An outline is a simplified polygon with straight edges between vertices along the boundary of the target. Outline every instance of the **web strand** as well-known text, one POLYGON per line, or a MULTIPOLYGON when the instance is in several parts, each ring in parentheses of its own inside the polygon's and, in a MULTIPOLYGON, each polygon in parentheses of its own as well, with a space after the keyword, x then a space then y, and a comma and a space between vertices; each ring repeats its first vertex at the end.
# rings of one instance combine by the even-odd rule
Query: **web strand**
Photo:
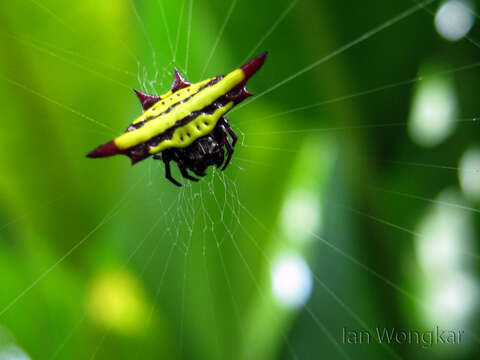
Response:
POLYGON ((222 37, 226 27, 235 7, 237 4, 238 0, 233 0, 222 25, 216 39, 205 64, 200 77, 203 79, 210 63, 217 49, 219 43, 222 37))
POLYGON ((354 40, 344 45, 325 56, 288 77, 264 91, 260 93, 250 100, 245 101, 244 103, 237 106, 237 110, 273 91, 300 76, 312 70, 322 64, 343 53, 353 47, 365 41, 384 30, 394 25, 402 20, 419 11, 425 5, 427 5, 437 0, 427 0, 410 8, 398 15, 367 32, 354 40))
MULTIPOLYGON (((243 125, 255 121, 259 121, 291 114, 307 110, 318 108, 323 106, 356 98, 377 93, 420 82, 440 76, 452 74, 463 71, 474 69, 480 67, 480 61, 475 63, 466 65, 452 69, 435 73, 427 76, 422 76, 397 82, 350 94, 319 102, 312 104, 299 107, 293 109, 272 114, 261 118, 238 122, 237 125, 243 125)), ((234 108, 231 112, 235 110, 234 108)))
POLYGON ((113 131, 113 129, 109 126, 96 120, 91 117, 80 112, 66 105, 55 100, 32 89, 14 80, 9 78, 2 74, 0 74, 0 78, 7 82, 20 88, 27 92, 28 92, 61 108, 96 125, 103 128, 113 131))
POLYGON ((120 210, 122 206, 125 202, 128 196, 131 192, 140 182, 144 178, 142 178, 134 184, 114 207, 92 230, 72 247, 70 249, 45 271, 39 276, 28 286, 9 303, 0 311, 0 317, 13 307, 17 302, 27 294, 40 282, 52 272, 56 267, 62 263, 81 246, 97 231, 104 225, 110 221, 120 210))

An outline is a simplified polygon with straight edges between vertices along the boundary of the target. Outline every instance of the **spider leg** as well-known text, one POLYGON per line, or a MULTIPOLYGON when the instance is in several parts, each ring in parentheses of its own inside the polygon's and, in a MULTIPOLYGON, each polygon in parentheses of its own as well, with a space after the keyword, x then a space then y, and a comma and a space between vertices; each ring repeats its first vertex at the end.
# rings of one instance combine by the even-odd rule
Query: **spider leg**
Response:
POLYGON ((229 123, 227 118, 223 118, 223 125, 225 129, 230 135, 232 138, 232 147, 235 147, 235 143, 236 144, 238 139, 238 135, 232 129, 230 126, 230 123, 229 123))
POLYGON ((177 186, 181 187, 182 185, 172 177, 171 172, 170 164, 170 160, 164 160, 165 168, 165 175, 166 179, 167 179, 177 186))
POLYGON ((237 134, 232 130, 230 126, 228 126, 227 129, 228 133, 229 133, 233 140, 232 143, 232 147, 234 147, 236 145, 238 138, 237 134))
POLYGON ((166 179, 167 179, 177 186, 181 187, 182 185, 172 177, 171 172, 170 163, 171 159, 167 156, 154 155, 151 157, 155 160, 163 160, 165 168, 165 175, 166 179))
POLYGON ((227 158, 221 170, 224 171, 228 165, 232 157, 234 150, 227 137, 228 132, 227 127, 223 124, 218 125, 218 130, 221 137, 221 143, 224 144, 227 150, 227 158))
POLYGON ((179 161, 178 164, 179 169, 183 177, 192 181, 197 182, 200 180, 190 175, 187 170, 183 163, 184 162, 179 161))
POLYGON ((228 165, 232 157, 234 150, 232 146, 226 137, 225 138, 225 142, 224 144, 227 150, 227 158, 221 170, 224 171, 228 165))
POLYGON ((237 143, 238 137, 236 133, 234 132, 230 126, 228 119, 224 117, 222 117, 222 121, 221 125, 223 125, 223 130, 228 133, 231 137, 233 141, 232 142, 232 147, 235 147, 236 143, 237 143))
POLYGON ((205 172, 201 172, 193 170, 192 170, 195 174, 196 175, 201 177, 205 177, 207 174, 205 172))
POLYGON ((238 139, 238 137, 235 132, 231 128, 227 118, 222 117, 218 125, 217 130, 218 134, 221 138, 221 143, 226 146, 227 154, 227 158, 221 170, 224 171, 230 162, 234 151, 233 147, 234 147, 238 139), (232 138, 232 142, 231 144, 227 137, 228 133, 232 138))

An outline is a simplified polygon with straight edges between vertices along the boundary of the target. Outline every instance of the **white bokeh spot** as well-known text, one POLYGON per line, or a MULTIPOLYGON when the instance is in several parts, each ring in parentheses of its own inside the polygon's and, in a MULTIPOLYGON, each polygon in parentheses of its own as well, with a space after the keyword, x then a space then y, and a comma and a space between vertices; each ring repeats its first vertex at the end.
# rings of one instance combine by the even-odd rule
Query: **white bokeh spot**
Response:
POLYGON ((314 192, 303 190, 297 190, 290 193, 284 203, 282 213, 282 228, 288 238, 299 241, 303 241, 311 238, 311 233, 317 230, 320 224, 321 210, 318 197, 314 192))
POLYGON ((463 155, 460 161, 459 168, 459 177, 460 183, 462 190, 466 197, 472 200, 476 201, 480 200, 480 147, 468 149, 463 155))
POLYGON ((431 321, 441 326, 449 327, 453 328, 464 327, 476 309, 478 294, 477 286, 475 280, 470 276, 461 272, 454 272, 449 276, 444 278, 431 289, 429 295, 429 306, 431 321))
POLYGON ((426 147, 432 147, 438 145, 454 132, 456 125, 456 118, 458 111, 457 100, 455 90, 452 83, 449 78, 435 77, 437 78, 426 78, 418 87, 413 103, 412 110, 408 125, 408 130, 413 141, 419 145, 426 147))
POLYGON ((278 258, 273 267, 272 272, 272 283, 274 298, 281 304, 290 308, 295 308, 305 304, 310 296, 312 289, 312 277, 311 272, 305 260, 297 254, 289 254, 278 258))
POLYGON ((30 358, 23 350, 18 347, 14 345, 6 345, 8 346, 0 347, 0 360, 30 360, 30 358))
POLYGON ((458 41, 467 35, 473 26, 475 19, 471 3, 465 1, 455 0, 450 0, 441 5, 435 16, 435 26, 438 33, 444 38, 450 41, 458 41))
POLYGON ((452 328, 461 328, 466 327, 477 307, 478 284, 469 270, 470 255, 477 253, 474 247, 475 239, 471 214, 460 207, 466 206, 459 193, 453 189, 446 189, 435 199, 435 203, 430 209, 415 231, 417 235, 415 239, 417 258, 422 271, 423 279, 423 291, 428 307, 422 308, 425 316, 430 325, 452 328))
MULTIPOLYGON (((460 267, 465 256, 470 250, 473 235, 471 229, 471 219, 468 213, 461 209, 451 206, 442 205, 439 203, 428 213, 419 225, 417 231, 419 235, 416 240, 416 249, 419 262, 427 274, 441 275, 442 271, 448 271, 460 267)), ((436 200, 442 203, 457 204, 462 207, 462 201, 458 194, 448 189, 440 195, 436 200)))

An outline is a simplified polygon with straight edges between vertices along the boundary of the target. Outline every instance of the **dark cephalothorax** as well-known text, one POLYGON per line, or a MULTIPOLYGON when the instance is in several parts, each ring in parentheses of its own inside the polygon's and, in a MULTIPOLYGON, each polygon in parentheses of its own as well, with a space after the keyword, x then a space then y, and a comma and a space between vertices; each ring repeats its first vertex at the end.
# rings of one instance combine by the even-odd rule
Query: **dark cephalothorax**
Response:
POLYGON ((222 167, 222 172, 227 167, 233 154, 233 149, 237 140, 237 136, 230 127, 227 119, 222 117, 212 133, 198 139, 186 148, 171 148, 164 151, 160 155, 154 155, 153 158, 164 161, 166 168, 166 178, 176 185, 181 186, 181 184, 172 177, 169 164, 170 161, 176 161, 183 177, 193 181, 198 181, 198 179, 190 175, 185 169, 191 170, 195 175, 203 177, 206 176, 206 169, 211 166, 222 167), (231 136, 233 141, 230 143, 227 137, 227 133, 231 136), (225 157, 224 146, 227 151, 227 159, 225 162, 225 157))

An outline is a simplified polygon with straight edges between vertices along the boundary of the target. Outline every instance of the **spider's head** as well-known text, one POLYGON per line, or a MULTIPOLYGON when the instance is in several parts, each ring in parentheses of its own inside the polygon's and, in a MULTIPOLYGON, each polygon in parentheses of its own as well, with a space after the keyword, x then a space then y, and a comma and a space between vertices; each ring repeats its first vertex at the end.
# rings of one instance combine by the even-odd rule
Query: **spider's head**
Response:
POLYGON ((183 151, 185 165, 198 175, 202 174, 204 175, 207 168, 213 165, 219 167, 223 162, 224 156, 224 152, 223 148, 215 138, 209 135, 199 139, 190 146, 187 151, 183 151))
POLYGON ((210 136, 205 137, 200 139, 195 143, 195 149, 190 153, 189 166, 194 172, 204 174, 207 168, 213 165, 219 167, 223 164, 224 158, 224 152, 223 147, 216 141, 214 137, 210 136))

